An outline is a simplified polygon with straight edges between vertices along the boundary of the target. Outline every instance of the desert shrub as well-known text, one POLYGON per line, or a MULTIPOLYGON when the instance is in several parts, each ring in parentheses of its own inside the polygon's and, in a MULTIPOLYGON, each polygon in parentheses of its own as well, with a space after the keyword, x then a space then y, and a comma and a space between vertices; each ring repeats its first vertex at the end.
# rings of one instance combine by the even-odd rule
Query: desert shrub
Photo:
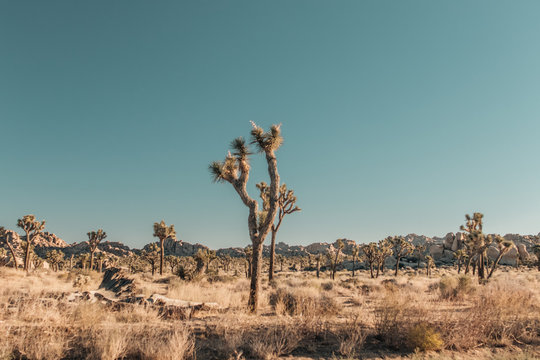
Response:
POLYGON ((339 342, 339 347, 338 351, 340 355, 345 356, 349 358, 353 357, 361 351, 363 347, 368 333, 359 321, 357 317, 351 321, 347 322, 343 328, 336 334, 339 342))
POLYGON ((334 283, 332 282, 325 282, 321 284, 321 288, 326 291, 331 291, 334 287, 334 283))
POLYGON ((298 345, 302 339, 302 335, 297 326, 290 324, 284 323, 251 333, 243 347, 246 353, 257 359, 265 360, 276 359, 282 356, 290 354, 298 345))
POLYGON ((195 341, 189 329, 183 326, 175 326, 168 329, 156 329, 152 328, 139 330, 131 334, 130 341, 132 348, 128 350, 127 358, 139 358, 151 360, 181 360, 193 357, 195 350, 195 341))
POLYGON ((409 329, 407 336, 407 348, 414 350, 426 351, 435 350, 440 350, 443 348, 444 344, 440 334, 430 325, 426 323, 418 323, 409 329))
POLYGON ((339 314, 339 308, 335 300, 327 296, 316 294, 317 295, 311 294, 300 289, 294 289, 280 288, 270 294, 269 302, 273 307, 277 314, 281 315, 300 316, 324 316, 339 314))
POLYGON ((443 276, 439 282, 439 286, 440 298, 448 300, 462 300, 464 296, 470 294, 474 291, 474 288, 471 277, 464 275, 462 275, 457 277, 443 276))

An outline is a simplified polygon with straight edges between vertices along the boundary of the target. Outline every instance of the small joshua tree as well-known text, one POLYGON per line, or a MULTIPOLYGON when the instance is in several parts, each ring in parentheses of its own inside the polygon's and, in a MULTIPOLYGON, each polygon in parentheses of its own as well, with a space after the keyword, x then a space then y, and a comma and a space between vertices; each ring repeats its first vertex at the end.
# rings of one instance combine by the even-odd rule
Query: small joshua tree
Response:
POLYGON ((329 251, 327 256, 331 266, 331 276, 332 280, 335 280, 335 276, 339 262, 340 254, 342 250, 344 247, 344 243, 342 239, 338 239, 336 242, 336 246, 334 250, 333 251, 329 251))
POLYGON ((53 271, 55 271, 55 272, 59 270, 59 267, 62 263, 64 259, 64 255, 61 251, 57 250, 51 250, 53 251, 48 251, 46 254, 46 259, 47 261, 50 265, 53 271))
POLYGON ((393 254, 396 259, 395 274, 393 275, 398 276, 399 264, 401 258, 408 255, 412 253, 413 249, 413 245, 409 242, 402 236, 395 236, 389 239, 393 254))
POLYGON ((176 270, 177 270, 181 263, 179 257, 173 255, 169 255, 165 257, 165 260, 168 265, 170 269, 172 274, 175 274, 176 270))
POLYGON ((468 261, 465 273, 467 273, 472 260, 476 262, 472 265, 478 268, 478 280, 484 280, 486 275, 485 270, 485 263, 487 256, 486 251, 494 239, 490 236, 486 236, 483 232, 483 214, 479 213, 474 213, 472 217, 467 214, 466 217, 466 224, 461 226, 460 229, 466 232, 466 237, 465 245, 467 249, 468 261))
POLYGON ((356 276, 355 275, 355 272, 356 262, 358 259, 360 251, 360 247, 358 245, 354 244, 352 248, 352 277, 356 276))
POLYGON ((90 262, 89 269, 93 271, 94 259, 94 254, 97 249, 100 242, 107 237, 107 234, 102 230, 104 229, 99 229, 96 231, 91 231, 87 233, 88 239, 88 243, 90 250, 90 262))
POLYGON ((107 261, 107 257, 104 252, 98 252, 96 255, 96 259, 98 262, 98 271, 100 274, 103 270, 103 265, 105 261, 106 259, 107 261))
POLYGON ((424 258, 427 247, 425 244, 419 244, 415 246, 414 247, 414 253, 416 254, 417 260, 417 271, 419 271, 420 267, 420 263, 423 258, 424 258))
POLYGON ((460 274, 462 266, 464 262, 467 258, 467 252, 463 249, 459 249, 461 250, 457 250, 454 254, 455 259, 456 258, 458 269, 458 274, 460 274))
POLYGON ((12 236, 4 227, 0 227, 0 240, 4 241, 8 247, 12 257, 13 262, 13 266, 16 270, 18 268, 18 264, 16 255, 12 243, 11 245, 12 236))
POLYGON ((252 122, 251 143, 257 145, 258 151, 265 154, 270 180, 267 209, 260 212, 258 202, 247 193, 247 183, 250 171, 249 157, 251 153, 244 139, 240 137, 234 140, 231 144, 233 152, 228 154, 223 162, 214 162, 208 167, 215 182, 227 182, 231 184, 240 197, 245 206, 249 209, 248 222, 249 235, 253 248, 251 269, 250 291, 248 303, 248 307, 252 313, 257 313, 260 284, 260 276, 262 269, 262 258, 263 244, 273 224, 279 207, 278 203, 280 180, 277 168, 277 161, 275 153, 283 141, 279 125, 273 125, 267 133, 261 128, 252 122))
POLYGON ((497 244, 497 248, 499 252, 498 256, 497 257, 493 263, 487 279, 490 279, 497 267, 499 262, 504 255, 514 247, 514 243, 512 241, 506 240, 502 237, 500 235, 496 235, 493 237, 493 241, 497 244))
POLYGON ((370 269, 370 274, 371 278, 374 278, 374 266, 377 265, 379 257, 380 257, 379 253, 379 249, 376 243, 375 242, 371 242, 371 243, 363 245, 361 249, 364 255, 364 258, 367 262, 370 269))
POLYGON ((23 248, 25 253, 24 260, 24 270, 28 271, 30 267, 31 255, 31 250, 34 243, 36 239, 40 236, 42 232, 45 227, 45 221, 40 222, 36 220, 35 215, 26 215, 19 219, 18 218, 17 226, 21 228, 25 232, 26 236, 26 240, 23 244, 23 248))
MULTIPOLYGON (((269 270, 269 280, 273 280, 275 261, 275 255, 276 235, 282 223, 283 218, 287 215, 302 210, 297 206, 295 204, 297 199, 293 190, 287 188, 286 184, 282 184, 279 190, 277 222, 271 226, 271 240, 269 270)), ((263 203, 263 211, 268 211, 270 203, 270 188, 264 181, 256 185, 260 192, 260 196, 263 203)))
POLYGON ((431 274, 431 270, 434 266, 434 261, 432 257, 433 256, 428 255, 425 257, 426 261, 426 272, 427 276, 430 276, 431 274))
POLYGON ((386 266, 385 267, 386 259, 393 253, 390 241, 391 237, 388 237, 383 240, 380 240, 378 244, 377 272, 376 276, 378 279, 379 273, 381 270, 383 275, 384 274, 386 266))
POLYGON ((38 269, 43 267, 43 263, 44 263, 43 259, 40 257, 34 252, 33 253, 32 260, 32 264, 34 269, 38 269))
POLYGON ((164 257, 164 241, 169 237, 174 237, 176 234, 176 232, 173 225, 167 226, 163 220, 159 223, 154 223, 154 234, 153 236, 158 238, 160 243, 160 261, 159 259, 160 267, 160 275, 163 275, 164 257))
POLYGON ((152 276, 154 276, 157 265, 160 260, 160 258, 159 247, 157 243, 153 243, 149 245, 147 249, 142 251, 141 256, 141 258, 150 264, 151 268, 152 276))

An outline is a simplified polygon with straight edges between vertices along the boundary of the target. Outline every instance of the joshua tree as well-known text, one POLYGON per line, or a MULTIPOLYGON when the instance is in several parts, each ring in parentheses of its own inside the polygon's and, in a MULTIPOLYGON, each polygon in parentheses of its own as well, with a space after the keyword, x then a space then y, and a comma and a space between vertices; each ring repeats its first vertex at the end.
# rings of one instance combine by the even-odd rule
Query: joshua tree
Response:
POLYGON ((179 257, 173 255, 169 255, 165 257, 165 260, 168 265, 170 268, 172 274, 176 273, 175 272, 175 270, 177 270, 181 263, 179 257))
POLYGON ((502 237, 500 235, 496 235, 493 237, 493 241, 497 244, 497 248, 499 252, 498 256, 497 257, 493 263, 487 279, 490 279, 494 272, 500 260, 504 255, 505 254, 514 247, 514 243, 512 241, 506 240, 502 237))
MULTIPOLYGON (((293 213, 297 211, 302 211, 299 207, 295 205, 297 199, 294 195, 294 191, 290 189, 288 191, 286 184, 282 184, 279 189, 278 206, 277 222, 271 226, 271 244, 270 251, 269 274, 269 280, 273 280, 275 259, 275 254, 276 234, 280 227, 283 219, 285 215, 293 213)), ((263 211, 268 211, 270 203, 270 188, 264 181, 256 185, 259 190, 263 205, 263 211)))
POLYGON ((277 262, 281 263, 280 264, 280 272, 283 272, 283 266, 285 259, 286 258, 282 255, 278 254, 276 257, 277 262))
POLYGON ((98 231, 91 231, 87 233, 88 239, 88 243, 90 250, 90 267, 89 265, 90 270, 93 270, 93 266, 94 254, 100 242, 107 237, 106 233, 101 229, 96 230, 98 231))
POLYGON ((276 216, 279 207, 278 203, 280 180, 277 168, 277 163, 275 152, 283 142, 279 125, 273 125, 267 133, 252 121, 251 143, 256 145, 259 151, 265 154, 270 180, 267 209, 259 212, 259 203, 249 195, 246 188, 250 172, 249 157, 251 153, 244 139, 240 137, 234 140, 231 144, 233 152, 228 154, 223 162, 214 162, 209 166, 214 182, 229 182, 237 192, 245 206, 249 208, 248 223, 249 236, 253 246, 250 291, 248 306, 251 312, 257 312, 262 258, 263 243, 270 230, 276 216))
POLYGON ((380 256, 379 252, 380 252, 378 247, 376 243, 372 242, 371 243, 363 245, 361 249, 368 264, 369 265, 371 278, 374 278, 374 265, 376 265, 380 256))
POLYGON ((420 267, 420 263, 423 258, 424 258, 427 247, 425 244, 419 244, 415 246, 414 247, 414 253, 416 254, 417 260, 417 269, 419 272, 420 267))
POLYGON ((141 254, 141 258, 150 264, 152 273, 152 277, 155 273, 155 272, 157 265, 160 260, 160 258, 159 247, 157 243, 152 243, 148 246, 147 250, 143 250, 141 254))
POLYGON ((389 238, 389 242, 392 248, 393 254, 396 259, 395 274, 393 275, 398 276, 399 264, 401 258, 410 254, 413 250, 413 245, 409 242, 402 236, 393 236, 395 237, 389 238))
POLYGON ((384 274, 386 266, 385 267, 386 258, 391 255, 392 255, 392 248, 390 242, 391 237, 388 237, 384 239, 379 241, 378 246, 377 270, 376 277, 380 276, 379 275, 379 271, 382 271, 382 274, 384 274))
POLYGON ((317 278, 320 278, 320 265, 322 261, 323 257, 321 253, 318 253, 315 258, 316 260, 316 274, 317 278))
POLYGON ((107 260, 107 257, 104 252, 98 252, 96 255, 96 259, 98 262, 98 271, 100 274, 103 270, 103 265, 105 260, 107 260))
POLYGON ((164 240, 169 237, 174 237, 176 234, 174 227, 174 225, 167 226, 163 220, 159 223, 154 223, 154 234, 153 236, 158 238, 160 242, 160 275, 164 274, 163 273, 164 257, 164 240))
POLYGON ((25 252, 24 263, 24 270, 28 271, 30 266, 31 252, 32 247, 35 241, 40 235, 45 227, 45 221, 40 222, 36 220, 35 215, 26 215, 19 219, 18 218, 17 226, 21 228, 26 234, 26 241, 22 244, 25 252))
POLYGON ((81 264, 81 268, 84 270, 86 270, 90 260, 90 256, 88 253, 84 253, 84 254, 79 255, 79 257, 78 257, 81 264))
POLYGON ((16 255, 13 247, 11 243, 10 239, 13 239, 12 234, 5 229, 4 227, 0 227, 0 240, 4 241, 8 247, 12 257, 13 262, 13 266, 16 270, 18 268, 18 264, 16 255))
POLYGON ((47 261, 50 265, 53 271, 58 271, 59 269, 60 264, 62 263, 64 259, 64 255, 61 251, 57 250, 51 250, 53 251, 48 251, 46 254, 46 259, 47 261))
POLYGON ((329 261, 331 266, 331 277, 333 281, 337 270, 337 266, 339 262, 339 257, 341 252, 344 247, 344 243, 342 239, 338 239, 336 242, 336 246, 334 250, 330 250, 327 255, 329 261))
POLYGON ((352 269, 352 277, 356 276, 355 275, 355 272, 356 260, 358 260, 359 252, 360 249, 358 245, 354 244, 352 248, 352 264, 353 262, 352 269))
POLYGON ((429 255, 428 255, 425 257, 426 261, 426 272, 427 276, 430 276, 431 274, 431 270, 434 265, 434 261, 432 257, 429 255))
POLYGON ((460 274, 463 263, 467 258, 467 254, 465 250, 463 249, 459 249, 461 250, 457 250, 454 254, 455 259, 456 258, 458 269, 458 274, 460 274))
POLYGON ((44 263, 43 259, 38 256, 34 251, 33 253, 32 260, 32 264, 34 268, 34 269, 38 269, 42 267, 43 267, 43 263, 44 263))
POLYGON ((479 213, 474 213, 472 217, 467 214, 466 217, 466 225, 459 228, 466 232, 467 239, 466 239, 465 243, 468 253, 469 258, 466 269, 466 274, 468 271, 469 265, 472 260, 476 262, 472 264, 478 268, 478 276, 479 280, 485 279, 485 272, 486 250, 494 239, 490 236, 486 236, 482 231, 482 226, 483 214, 479 213))

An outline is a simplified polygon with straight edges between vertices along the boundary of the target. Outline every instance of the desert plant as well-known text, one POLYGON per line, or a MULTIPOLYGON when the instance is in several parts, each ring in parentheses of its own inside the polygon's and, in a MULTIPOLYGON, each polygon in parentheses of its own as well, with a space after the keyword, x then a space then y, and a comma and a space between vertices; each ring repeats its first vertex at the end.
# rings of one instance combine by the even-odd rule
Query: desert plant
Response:
POLYGON ((341 252, 344 247, 344 243, 342 239, 338 239, 336 242, 336 247, 328 250, 327 257, 331 267, 331 276, 332 280, 334 280, 337 269, 339 262, 341 252))
POLYGON ((160 275, 163 275, 164 257, 164 240, 170 237, 175 237, 176 233, 175 228, 174 230, 174 225, 167 226, 163 220, 159 223, 154 223, 153 228, 154 228, 154 232, 153 236, 158 238, 160 243, 160 254, 159 263, 160 275))
POLYGON ((275 152, 283 142, 279 125, 273 125, 267 133, 261 128, 252 122, 251 143, 256 145, 259 151, 265 153, 270 183, 268 196, 269 200, 267 209, 260 212, 258 202, 249 195, 246 187, 250 172, 249 157, 251 153, 243 137, 236 138, 231 144, 234 153, 229 152, 224 161, 211 163, 209 169, 215 182, 229 182, 234 188, 249 211, 248 220, 248 229, 253 248, 252 258, 250 292, 248 303, 249 310, 257 313, 260 282, 260 276, 262 268, 262 257, 263 243, 273 224, 279 207, 278 202, 278 196, 280 183, 275 152))
POLYGON ((59 270, 59 267, 61 263, 62 263, 64 259, 64 255, 61 251, 57 250, 51 250, 53 251, 48 251, 46 254, 46 259, 47 261, 55 272, 59 270))
POLYGON ((462 266, 464 262, 467 258, 467 252, 463 249, 461 249, 454 252, 454 257, 456 258, 458 269, 458 274, 462 273, 461 272, 462 266))
POLYGON ((497 243, 497 248, 499 252, 498 256, 497 257, 494 261, 493 263, 490 271, 487 278, 490 279, 492 276, 499 262, 504 255, 514 247, 514 243, 512 241, 506 240, 502 237, 499 235, 495 235, 493 238, 493 242, 497 243))
POLYGON ((155 272, 157 265, 160 260, 160 256, 159 245, 156 243, 151 243, 147 248, 147 249, 142 251, 141 256, 141 258, 150 264, 151 268, 152 276, 156 273, 155 272))
POLYGON ((90 262, 89 269, 93 271, 94 259, 94 254, 100 242, 107 237, 107 233, 102 230, 104 229, 99 229, 96 231, 91 231, 87 233, 88 239, 88 243, 90 250, 90 262))
POLYGON ((408 347, 412 350, 425 351, 429 351, 440 350, 444 347, 444 343, 441 337, 440 333, 435 330, 434 327, 424 322, 420 322, 409 329, 407 336, 407 343, 408 347))
MULTIPOLYGON (((287 215, 302 210, 297 206, 295 205, 297 199, 293 190, 287 188, 286 184, 282 184, 279 189, 278 204, 278 210, 276 223, 273 223, 271 227, 271 238, 269 270, 269 280, 273 280, 275 259, 275 253, 276 235, 282 223, 283 218, 287 215)), ((270 188, 264 181, 256 185, 259 190, 263 205, 263 211, 269 211, 270 193, 270 188)))
POLYGON ((370 274, 371 278, 374 278, 374 267, 377 263, 377 261, 379 257, 379 249, 376 243, 372 242, 371 243, 363 245, 361 248, 362 252, 363 252, 364 258, 367 262, 370 269, 370 274))
POLYGON ((478 268, 478 280, 484 280, 486 275, 485 270, 485 264, 487 256, 486 251, 494 239, 490 236, 486 236, 483 232, 483 214, 479 213, 474 213, 472 217, 470 215, 466 214, 466 224, 461 226, 460 229, 466 232, 467 239, 465 243, 469 258, 465 273, 467 273, 472 260, 476 262, 472 265, 478 268))
POLYGON ((432 257, 433 256, 428 255, 425 257, 426 263, 426 275, 429 276, 431 275, 431 270, 435 265, 434 261, 432 257))
POLYGON ((386 258, 392 255, 392 249, 391 245, 389 241, 390 237, 387 238, 379 241, 378 244, 377 268, 376 277, 378 277, 381 270, 384 275, 385 270, 385 266, 386 258))
POLYGON ((417 258, 417 270, 421 269, 420 268, 420 264, 421 260, 425 257, 425 253, 427 249, 427 246, 424 244, 419 244, 415 246, 414 247, 414 252, 417 258))
POLYGON ((394 276, 398 276, 399 265, 400 259, 405 256, 409 255, 413 250, 413 245, 402 236, 395 236, 387 239, 392 249, 393 254, 396 259, 395 272, 394 276))
POLYGON ((165 260, 168 265, 170 268, 172 274, 174 274, 180 265, 181 263, 179 257, 173 255, 169 255, 165 257, 165 260))
POLYGON ((17 221, 17 226, 21 228, 26 234, 26 239, 23 243, 24 254, 24 270, 28 271, 30 267, 31 255, 31 249, 35 241, 40 235, 45 227, 45 221, 40 222, 36 220, 35 215, 26 215, 17 221))
POLYGON ((360 246, 356 244, 354 244, 352 248, 352 253, 351 251, 352 259, 352 277, 356 276, 355 275, 355 273, 356 261, 358 260, 360 252, 360 246))
POLYGON ((4 227, 0 227, 0 240, 4 241, 8 247, 12 257, 13 262, 13 266, 16 270, 18 268, 18 264, 16 255, 12 244, 10 240, 14 239, 13 238, 12 234, 5 229, 4 227))

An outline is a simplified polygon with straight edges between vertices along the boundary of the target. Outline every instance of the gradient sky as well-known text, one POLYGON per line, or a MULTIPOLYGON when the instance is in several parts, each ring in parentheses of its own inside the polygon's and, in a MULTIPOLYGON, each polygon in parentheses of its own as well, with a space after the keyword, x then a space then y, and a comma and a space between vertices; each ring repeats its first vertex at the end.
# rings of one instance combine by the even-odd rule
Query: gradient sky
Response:
MULTIPOLYGON (((332 241, 343 236, 361 242, 376 241, 388 235, 414 233, 437 237, 458 229, 466 213, 484 212, 486 232, 534 234, 540 232, 540 1, 317 1, 313 0, 253 1, 134 1, 15 1, 1 0, 0 5, 0 164, 0 225, 15 229, 16 219, 29 213, 47 221, 47 229, 69 242, 84 241, 88 231, 102 227, 112 240, 138 247, 152 241, 152 223, 161 219, 174 224, 181 239, 215 247, 248 245, 247 210, 229 184, 212 184, 207 165, 224 157, 231 139, 249 135, 251 119, 264 127, 281 122, 285 142, 277 155, 281 179, 294 189, 303 211, 285 219, 277 239, 292 244, 332 241)), ((256 197, 255 183, 267 179, 263 157, 255 155, 249 190, 256 197)))

